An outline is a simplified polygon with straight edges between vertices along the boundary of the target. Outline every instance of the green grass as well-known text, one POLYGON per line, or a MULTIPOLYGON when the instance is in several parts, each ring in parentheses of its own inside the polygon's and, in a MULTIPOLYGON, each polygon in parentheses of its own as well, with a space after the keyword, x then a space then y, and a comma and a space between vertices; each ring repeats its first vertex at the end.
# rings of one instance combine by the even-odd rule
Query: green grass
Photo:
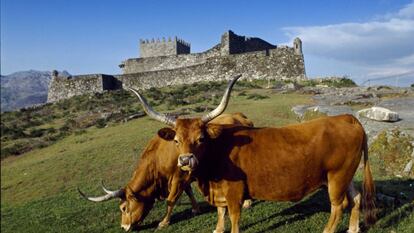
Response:
MULTIPOLYGON (((104 128, 90 127, 81 132, 72 134, 47 147, 33 150, 20 156, 9 157, 1 161, 1 232, 122 232, 120 228, 120 214, 117 201, 109 201, 105 203, 91 203, 82 199, 76 191, 77 186, 92 196, 102 194, 99 184, 102 179, 106 181, 107 185, 115 189, 121 187, 127 183, 132 173, 139 155, 150 138, 164 125, 146 117, 127 122, 110 125, 104 128)), ((243 211, 240 224, 242 232, 321 232, 329 217, 329 206, 325 190, 320 190, 299 203, 255 201, 253 208, 243 211)), ((231 98, 227 112, 242 112, 255 122, 255 126, 280 126, 297 122, 296 116, 290 110, 293 105, 311 102, 309 96, 294 94, 272 94, 269 90, 259 89, 248 89, 246 95, 239 95, 236 91, 231 98), (259 95, 268 97, 255 100, 246 98, 250 95, 259 95)), ((383 208, 380 213, 381 217, 377 227, 373 228, 370 232, 410 232, 414 227, 412 202, 414 195, 412 191, 413 180, 382 177, 378 184, 383 192, 390 195, 398 195, 402 191, 405 196, 400 197, 400 203, 393 208, 383 208)), ((173 214, 171 226, 158 232, 210 232, 214 229, 216 221, 216 210, 204 202, 197 192, 197 198, 201 203, 202 214, 192 217, 188 198, 183 194, 181 205, 177 206, 173 214)), ((141 232, 153 232, 165 212, 165 202, 156 202, 155 207, 142 225, 141 232)), ((344 216, 338 231, 346 232, 349 215, 348 211, 344 216)), ((226 229, 231 229, 227 218, 226 229)), ((156 110, 165 109, 161 104, 156 110)))

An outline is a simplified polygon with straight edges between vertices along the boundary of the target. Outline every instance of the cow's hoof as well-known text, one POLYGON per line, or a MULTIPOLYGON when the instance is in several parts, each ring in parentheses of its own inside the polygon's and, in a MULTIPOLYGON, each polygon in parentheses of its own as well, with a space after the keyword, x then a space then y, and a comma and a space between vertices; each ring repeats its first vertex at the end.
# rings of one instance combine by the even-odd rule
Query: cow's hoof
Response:
POLYGON ((198 209, 192 209, 192 215, 195 216, 201 213, 202 212, 198 209))
POLYGON ((224 233, 224 231, 222 231, 214 230, 213 233, 224 233))
POLYGON ((157 229, 161 229, 166 228, 169 224, 169 222, 165 222, 163 221, 159 223, 157 229))
POLYGON ((353 231, 349 229, 348 228, 347 233, 359 233, 360 231, 359 227, 358 229, 353 231))
POLYGON ((243 203, 242 207, 245 209, 251 208, 252 204, 252 200, 250 199, 246 199, 243 203))

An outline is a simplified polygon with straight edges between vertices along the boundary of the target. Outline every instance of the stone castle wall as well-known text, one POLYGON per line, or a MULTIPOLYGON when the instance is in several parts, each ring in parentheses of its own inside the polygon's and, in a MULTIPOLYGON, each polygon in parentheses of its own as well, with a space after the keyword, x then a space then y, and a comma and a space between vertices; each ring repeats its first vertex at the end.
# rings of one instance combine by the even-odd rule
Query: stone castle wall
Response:
POLYGON ((134 58, 123 61, 120 66, 123 70, 123 74, 139 73, 140 72, 155 71, 162 70, 179 68, 201 64, 206 62, 207 59, 213 57, 220 56, 220 50, 219 46, 216 46, 211 49, 205 52, 181 55, 171 56, 148 57, 146 58, 134 58))
POLYGON ((106 90, 113 90, 121 88, 122 86, 119 80, 115 79, 114 76, 101 74, 92 74, 88 75, 82 75, 66 77, 62 77, 52 76, 49 86, 47 102, 53 102, 57 101, 61 99, 66 99, 75 96, 90 93, 100 93, 106 90))
POLYGON ((147 89, 153 87, 162 87, 172 85, 188 84, 203 81, 216 81, 229 79, 236 74, 243 74, 243 78, 248 80, 261 79, 281 80, 288 79, 301 80, 306 79, 305 75, 305 69, 302 56, 295 54, 293 48, 278 48, 267 51, 253 52, 233 55, 222 57, 214 57, 206 59, 206 63, 174 69, 125 74, 116 76, 122 83, 123 88, 130 87, 141 89, 147 89))
POLYGON ((296 80, 306 79, 301 40, 296 38, 292 47, 278 47, 258 38, 251 38, 237 35, 231 31, 228 31, 221 36, 221 43, 202 53, 180 54, 189 51, 190 45, 184 41, 176 39, 165 41, 140 41, 142 58, 134 58, 123 61, 119 66, 123 69, 123 74, 115 76, 99 74, 75 76, 71 78, 52 77, 49 88, 48 103, 78 95, 122 88, 133 87, 139 89, 145 89, 153 87, 162 87, 172 85, 188 84, 201 81, 215 81, 229 79, 236 74, 243 74, 243 78, 248 80, 261 79, 279 80, 290 79, 296 80), (177 43, 188 48, 180 48, 182 52, 177 52, 177 43), (164 46, 169 47, 163 52, 164 46), (154 57, 157 53, 162 55, 154 57))

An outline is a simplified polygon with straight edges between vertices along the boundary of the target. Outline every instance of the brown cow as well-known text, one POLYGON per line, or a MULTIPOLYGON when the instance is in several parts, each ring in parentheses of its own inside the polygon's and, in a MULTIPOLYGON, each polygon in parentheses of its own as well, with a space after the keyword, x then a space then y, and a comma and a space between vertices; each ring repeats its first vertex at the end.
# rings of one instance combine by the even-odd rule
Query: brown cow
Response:
MULTIPOLYGON (((100 197, 87 197, 79 190, 82 196, 91 201, 99 202, 111 199, 117 197, 121 198, 120 208, 122 215, 121 227, 127 231, 138 225, 146 217, 153 205, 155 199, 167 199, 167 211, 165 216, 159 224, 159 228, 165 227, 169 225, 170 220, 173 208, 176 202, 184 190, 190 198, 193 208, 193 213, 199 212, 197 203, 192 193, 190 184, 192 180, 190 173, 181 171, 177 166, 178 153, 175 144, 170 141, 162 140, 159 136, 155 136, 148 144, 141 156, 131 179, 124 189, 113 191, 106 189, 102 183, 102 187, 107 194, 100 197)), ((235 113, 233 114, 223 114, 210 123, 225 125, 237 125, 253 127, 253 123, 241 113, 235 113)))
POLYGON ((368 161, 367 141, 364 129, 357 119, 350 115, 323 118, 305 123, 279 128, 226 128, 222 126, 207 123, 222 113, 226 107, 231 88, 238 77, 236 77, 230 84, 219 107, 211 113, 200 118, 181 118, 175 119, 153 111, 144 98, 134 90, 148 115, 168 124, 174 128, 162 128, 158 133, 163 139, 174 141, 180 153, 179 166, 192 170, 201 164, 194 174, 204 195, 209 196, 209 201, 218 207, 219 221, 216 228, 216 233, 224 230, 224 209, 227 204, 232 225, 232 232, 239 232, 238 224, 242 200, 247 197, 263 200, 288 201, 297 201, 322 186, 327 185, 331 206, 331 216, 323 232, 334 232, 339 221, 344 207, 350 202, 352 208, 349 228, 349 232, 359 232, 359 212, 361 196, 354 187, 352 180, 363 153, 364 162, 363 207, 365 211, 365 219, 368 224, 375 222, 374 185, 368 161))

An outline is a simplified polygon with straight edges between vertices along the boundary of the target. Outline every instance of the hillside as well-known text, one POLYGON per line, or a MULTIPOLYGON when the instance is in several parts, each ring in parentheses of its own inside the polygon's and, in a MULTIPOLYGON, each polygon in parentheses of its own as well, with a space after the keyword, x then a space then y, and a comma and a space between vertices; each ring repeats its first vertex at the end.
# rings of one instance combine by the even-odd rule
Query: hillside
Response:
MULTIPOLYGON (((12 144, 17 140, 39 140, 50 144, 31 148, 19 156, 9 155, 1 161, 1 224, 3 232, 120 232, 120 217, 117 200, 97 204, 88 202, 81 198, 75 189, 80 186, 88 195, 101 194, 100 181, 105 180, 107 185, 113 189, 122 187, 130 178, 140 153, 150 138, 164 125, 145 116, 141 118, 139 103, 129 92, 118 91, 104 94, 81 96, 30 110, 2 114, 2 148, 4 143, 12 144), (19 129, 20 133, 14 134, 12 129, 19 129), (61 135, 52 140, 54 135, 61 135), (4 133, 5 128, 9 134, 4 133)), ((242 212, 240 229, 244 232, 322 232, 324 225, 329 217, 329 207, 326 192, 324 188, 298 203, 255 201, 252 208, 242 212)), ((227 112, 243 112, 258 126, 281 126, 301 121, 291 110, 293 106, 313 103, 312 95, 295 92, 280 92, 270 89, 263 89, 264 83, 248 83, 240 82, 232 95, 227 112)), ((405 177, 399 178, 377 169, 373 169, 378 192, 388 197, 397 198, 391 205, 384 201, 379 202, 379 222, 368 232, 410 232, 414 228, 413 179, 405 177)), ((205 83, 196 85, 150 90, 144 93, 156 110, 178 114, 198 114, 216 105, 226 84, 222 83, 205 83)), ((192 217, 188 198, 183 196, 181 204, 177 206, 173 214, 171 226, 158 232, 210 232, 214 229, 216 218, 216 210, 205 203, 198 193, 197 198, 201 203, 202 214, 192 217)), ((139 232, 153 232, 165 212, 165 203, 158 201, 143 224, 139 232)), ((349 215, 349 210, 343 217, 338 232, 346 232, 349 215)), ((374 168, 378 167, 381 161, 373 155, 370 159, 374 168)), ((358 170, 357 180, 360 187, 361 174, 358 170)), ((228 217, 225 229, 230 229, 228 217)))
MULTIPOLYGON (((9 111, 38 104, 46 103, 47 97, 48 85, 51 78, 51 73, 48 71, 42 71, 30 70, 28 71, 22 71, 13 73, 9 75, 3 76, 0 77, 1 95, 1 112, 9 111)), ((66 76, 70 75, 68 72, 64 71, 60 74, 66 76)))

